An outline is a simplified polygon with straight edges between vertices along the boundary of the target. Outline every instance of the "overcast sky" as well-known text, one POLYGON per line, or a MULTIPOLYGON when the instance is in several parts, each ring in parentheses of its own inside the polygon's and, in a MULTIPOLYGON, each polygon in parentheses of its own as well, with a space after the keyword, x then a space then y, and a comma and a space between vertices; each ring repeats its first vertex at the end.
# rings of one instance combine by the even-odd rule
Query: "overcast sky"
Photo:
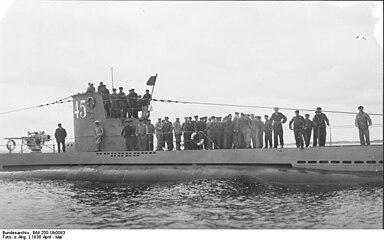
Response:
MULTIPOLYGON (((114 87, 135 88, 138 94, 144 94, 146 79, 158 72, 158 78, 153 98, 221 103, 313 109, 311 118, 316 107, 322 106, 324 110, 357 111, 358 105, 364 105, 367 112, 382 113, 383 103, 383 63, 382 32, 382 2, 372 3, 355 3, 342 7, 325 2, 117 2, 87 1, 83 2, 67 1, 14 1, 6 10, 0 24, 0 112, 43 104, 85 91, 88 81, 97 84, 102 80, 111 91, 110 67, 114 66, 114 87)), ((27 131, 44 130, 53 134, 59 121, 73 137, 73 123, 72 104, 68 103, 14 113, 0 115, 0 138, 26 135, 27 131)), ((152 119, 167 116, 171 118, 197 115, 222 116, 238 111, 259 115, 272 114, 273 110, 162 103, 154 102, 152 119)), ((356 128, 336 129, 341 125, 354 125, 354 115, 328 114, 331 124, 336 127, 332 132, 332 140, 359 140, 356 128)), ((371 128, 371 139, 382 139, 382 127, 371 128)), ((285 137, 287 142, 293 142, 293 134, 285 125, 285 137)), ((382 116, 372 116, 374 123, 382 125, 382 116)), ((294 111, 282 111, 289 119, 294 115, 294 111)))

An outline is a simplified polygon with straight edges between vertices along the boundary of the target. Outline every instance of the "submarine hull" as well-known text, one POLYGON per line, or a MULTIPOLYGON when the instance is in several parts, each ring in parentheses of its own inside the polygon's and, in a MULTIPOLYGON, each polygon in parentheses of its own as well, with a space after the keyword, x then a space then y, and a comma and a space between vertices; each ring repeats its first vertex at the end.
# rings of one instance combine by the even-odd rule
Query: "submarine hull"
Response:
POLYGON ((277 149, 245 149, 211 150, 161 151, 123 151, 89 152, 47 153, 12 153, 0 155, 0 179, 55 179, 129 183, 174 181, 201 178, 209 178, 241 176, 250 176, 268 182, 300 185, 311 184, 321 185, 379 183, 383 183, 383 149, 381 144, 373 146, 342 146, 299 149, 295 148, 277 149))

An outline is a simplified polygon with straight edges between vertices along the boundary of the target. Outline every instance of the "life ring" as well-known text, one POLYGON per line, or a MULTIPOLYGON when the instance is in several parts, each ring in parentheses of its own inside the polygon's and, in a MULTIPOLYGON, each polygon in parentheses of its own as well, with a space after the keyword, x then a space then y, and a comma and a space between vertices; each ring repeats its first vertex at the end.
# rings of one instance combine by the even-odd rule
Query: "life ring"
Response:
POLYGON ((88 97, 87 100, 87 106, 92 109, 94 109, 95 105, 95 99, 92 97, 88 97))
POLYGON ((15 149, 16 145, 15 141, 11 139, 11 140, 8 141, 6 145, 6 146, 9 151, 13 151, 15 149))
POLYGON ((203 144, 204 142, 204 138, 201 138, 200 141, 194 141, 194 137, 198 134, 197 132, 193 132, 191 135, 191 138, 192 142, 198 146, 204 145, 203 144))

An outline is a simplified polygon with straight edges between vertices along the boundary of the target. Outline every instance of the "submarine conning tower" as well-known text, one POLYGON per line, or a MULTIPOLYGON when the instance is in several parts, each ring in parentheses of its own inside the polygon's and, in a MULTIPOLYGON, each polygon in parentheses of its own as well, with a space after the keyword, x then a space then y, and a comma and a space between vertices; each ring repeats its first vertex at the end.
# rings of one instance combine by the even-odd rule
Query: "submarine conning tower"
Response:
MULTIPOLYGON (((94 121, 98 120, 104 129, 104 139, 102 145, 102 151, 126 151, 125 141, 121 134, 126 118, 107 118, 105 112, 103 102, 102 95, 97 93, 80 93, 72 96, 73 100, 74 133, 75 141, 75 152, 91 152, 95 151, 95 139, 94 132, 95 126, 94 121)), ((134 118, 131 118, 136 126, 138 123, 138 119, 134 118)))

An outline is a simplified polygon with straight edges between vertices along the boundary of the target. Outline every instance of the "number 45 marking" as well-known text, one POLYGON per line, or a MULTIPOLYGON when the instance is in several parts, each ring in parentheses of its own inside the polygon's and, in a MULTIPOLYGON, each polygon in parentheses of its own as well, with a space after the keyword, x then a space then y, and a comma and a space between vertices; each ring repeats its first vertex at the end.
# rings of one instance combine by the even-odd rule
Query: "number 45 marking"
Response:
POLYGON ((75 104, 75 109, 74 113, 76 116, 76 118, 85 118, 86 116, 86 100, 79 100, 81 101, 76 101, 75 104))

